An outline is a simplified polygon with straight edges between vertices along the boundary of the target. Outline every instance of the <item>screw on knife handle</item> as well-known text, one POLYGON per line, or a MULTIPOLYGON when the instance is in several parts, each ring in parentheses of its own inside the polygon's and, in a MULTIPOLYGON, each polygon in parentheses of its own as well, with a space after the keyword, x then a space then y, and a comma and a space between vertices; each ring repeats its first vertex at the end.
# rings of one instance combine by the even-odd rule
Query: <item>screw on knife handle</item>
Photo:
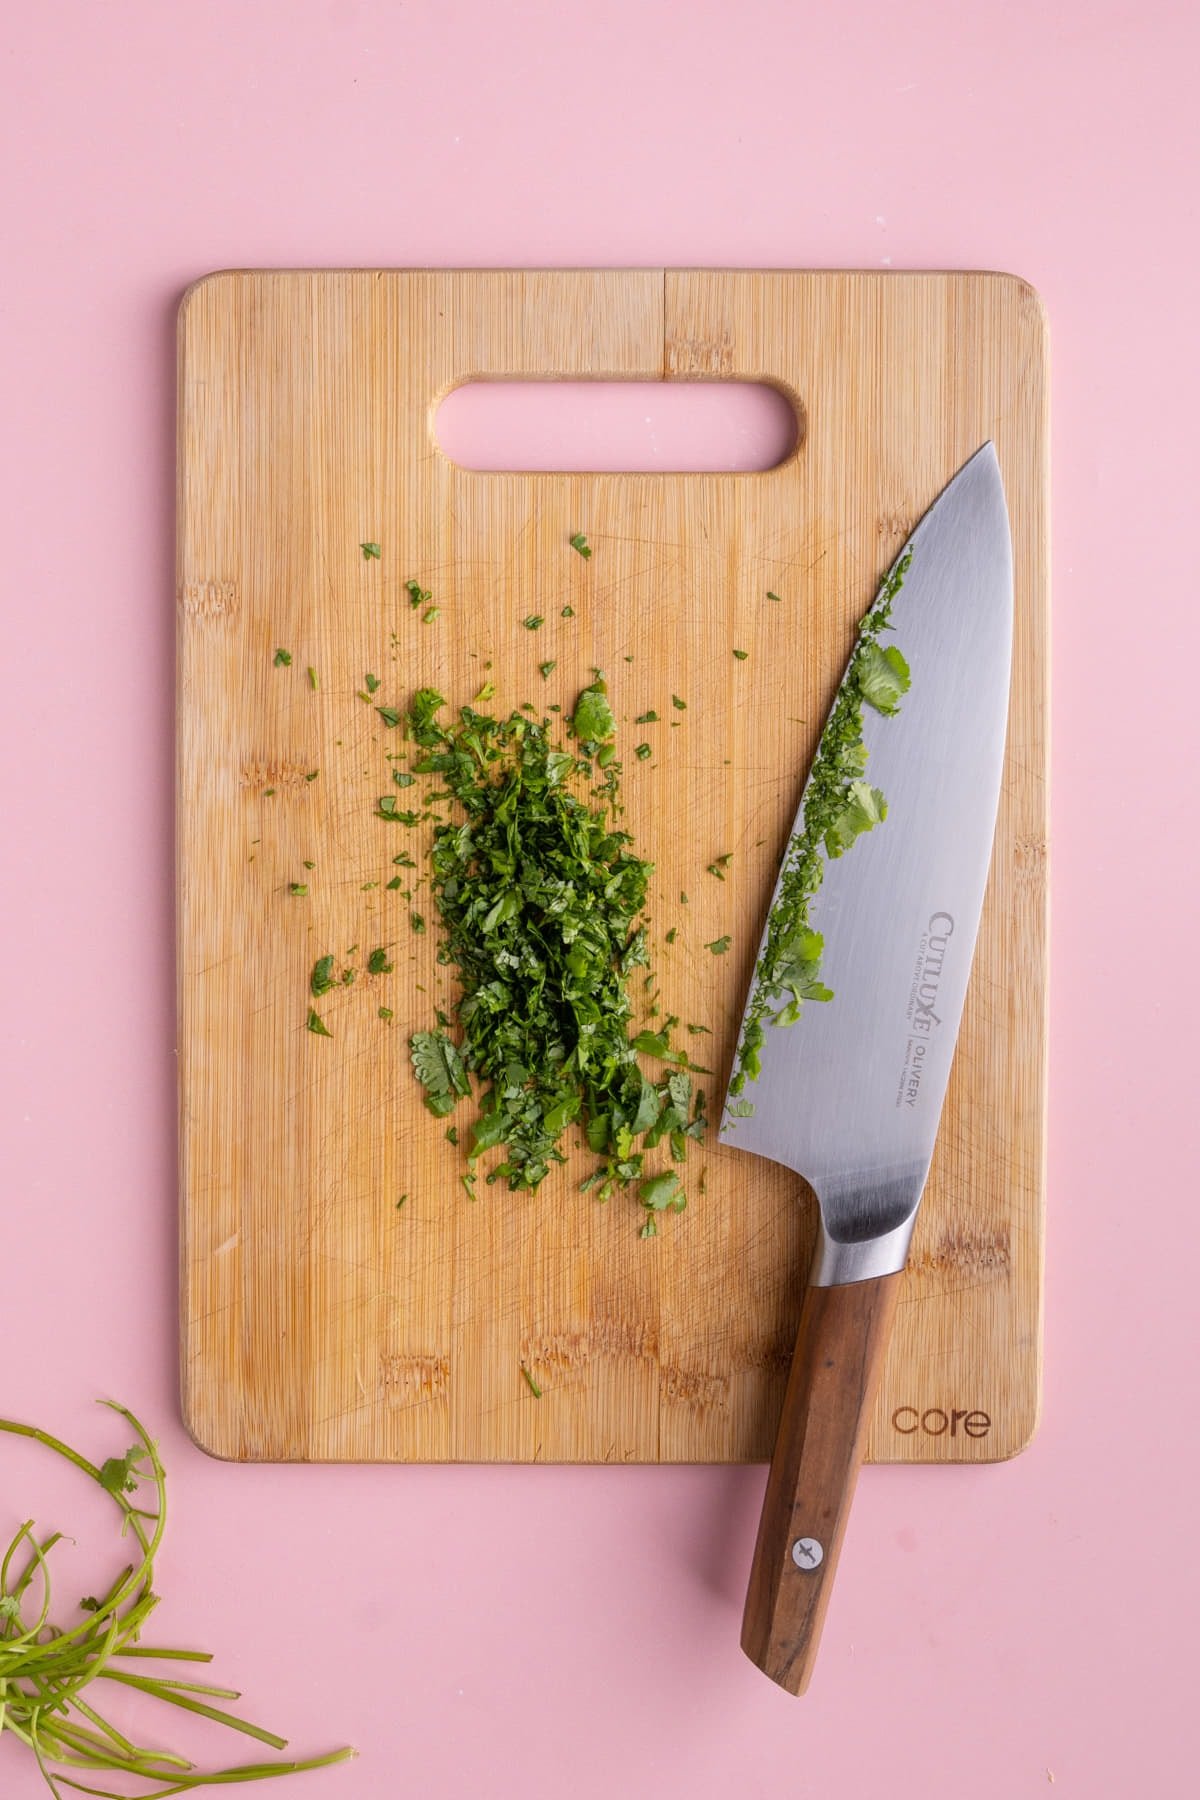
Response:
POLYGON ((807 1690, 858 1472, 862 1460, 902 1276, 898 1273, 838 1286, 808 1288, 804 1305, 757 1537, 740 1642, 749 1658, 775 1682, 796 1696, 807 1690))

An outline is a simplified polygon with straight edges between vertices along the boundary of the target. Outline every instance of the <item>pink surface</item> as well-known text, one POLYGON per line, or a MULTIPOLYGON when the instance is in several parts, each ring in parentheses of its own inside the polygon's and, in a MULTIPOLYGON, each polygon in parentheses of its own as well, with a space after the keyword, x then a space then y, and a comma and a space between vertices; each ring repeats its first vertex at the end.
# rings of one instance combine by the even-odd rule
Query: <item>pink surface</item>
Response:
MULTIPOLYGON (((39 0, 6 19, 2 82, 4 692, 4 1023, 0 1051, 5 1233, 2 1408, 106 1452, 116 1442, 90 1398, 119 1395, 155 1423, 171 1470, 174 1516, 162 1569, 165 1637, 209 1645, 253 1712, 312 1749, 350 1738, 362 1759, 294 1790, 344 1800, 767 1795, 1002 1800, 1046 1791, 1093 1800, 1193 1793, 1196 1436, 1193 1417, 1196 1118, 1195 554, 1197 10, 1179 0, 974 6, 946 1, 533 4, 39 0), (473 263, 977 266, 1018 270, 1046 297, 1055 349, 1055 787, 1052 1102, 1046 1404, 1040 1437, 1015 1463, 969 1470, 879 1468, 865 1473, 812 1693, 796 1703, 762 1681, 736 1648, 742 1589, 763 1482, 761 1470, 235 1468, 206 1460, 180 1431, 175 1392, 171 827, 173 306, 186 281, 219 265, 473 263)), ((26 1509, 35 1466, 0 1447, 3 1524, 26 1509)), ((29 1800, 41 1786, 10 1742, 0 1742, 0 1794, 29 1800)))

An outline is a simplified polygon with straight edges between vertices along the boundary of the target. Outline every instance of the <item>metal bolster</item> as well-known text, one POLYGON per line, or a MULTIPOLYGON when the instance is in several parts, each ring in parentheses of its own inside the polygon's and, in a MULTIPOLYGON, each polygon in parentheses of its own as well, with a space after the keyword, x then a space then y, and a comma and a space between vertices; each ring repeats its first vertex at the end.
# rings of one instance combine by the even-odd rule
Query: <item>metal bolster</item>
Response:
POLYGON ((819 1229, 818 1242, 809 1285, 824 1287, 841 1285, 884 1276, 904 1269, 917 1213, 915 1207, 913 1213, 898 1226, 881 1236, 857 1242, 843 1242, 830 1236, 822 1219, 819 1229))

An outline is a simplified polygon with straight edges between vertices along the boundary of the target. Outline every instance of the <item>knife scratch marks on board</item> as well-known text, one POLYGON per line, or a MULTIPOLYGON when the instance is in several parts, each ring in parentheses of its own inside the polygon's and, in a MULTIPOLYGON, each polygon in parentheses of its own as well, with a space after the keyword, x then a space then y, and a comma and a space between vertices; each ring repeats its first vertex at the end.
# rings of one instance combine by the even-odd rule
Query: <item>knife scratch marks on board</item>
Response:
POLYGON ((384 1348, 379 1351, 377 1395, 391 1407, 445 1397, 448 1393, 450 1365, 448 1355, 433 1353, 408 1353, 384 1348))
POLYGON ((930 1245, 916 1248, 910 1257, 908 1267, 910 1277, 921 1276, 947 1277, 960 1275, 987 1280, 1006 1277, 1011 1267, 1011 1230, 1008 1224, 980 1232, 945 1231, 930 1245))

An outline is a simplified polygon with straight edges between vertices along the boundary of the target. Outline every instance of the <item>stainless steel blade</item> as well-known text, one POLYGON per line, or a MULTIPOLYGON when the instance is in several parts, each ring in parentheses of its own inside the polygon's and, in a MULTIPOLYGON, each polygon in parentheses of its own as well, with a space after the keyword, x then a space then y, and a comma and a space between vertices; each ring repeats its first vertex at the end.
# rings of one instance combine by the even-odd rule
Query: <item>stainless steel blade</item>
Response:
MULTIPOLYGON (((826 1286, 901 1269, 932 1154, 960 1022, 989 867, 1005 744, 1012 634, 1011 538, 999 463, 989 442, 960 470, 911 534, 912 561, 892 613, 893 636, 911 666, 911 687, 891 718, 866 709, 867 779, 887 797, 888 817, 827 867, 809 917, 824 939, 821 979, 834 991, 832 1002, 807 1002, 794 1026, 767 1027, 760 1077, 743 1090, 756 1109, 751 1117, 722 1116, 722 1142, 784 1163, 807 1178, 821 1205, 822 1236, 813 1280, 826 1286)), ((794 830, 803 824, 803 795, 794 830)))

